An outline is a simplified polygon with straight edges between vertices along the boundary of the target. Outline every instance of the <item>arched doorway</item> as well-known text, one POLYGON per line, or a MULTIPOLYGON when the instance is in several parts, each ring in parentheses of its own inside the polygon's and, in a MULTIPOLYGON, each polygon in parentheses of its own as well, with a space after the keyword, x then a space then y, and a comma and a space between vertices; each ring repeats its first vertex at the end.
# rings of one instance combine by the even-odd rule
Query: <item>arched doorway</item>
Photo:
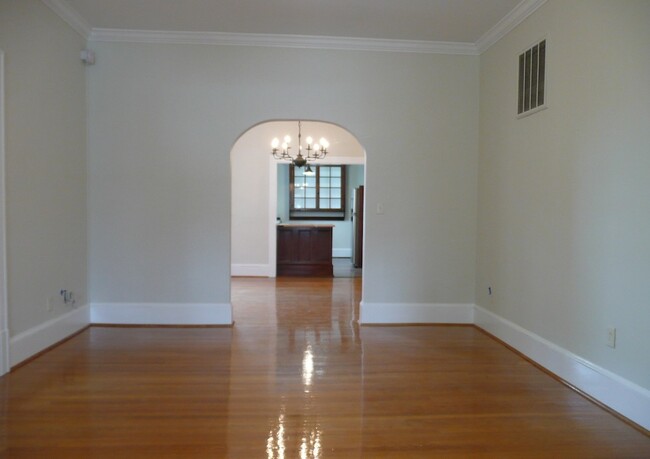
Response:
MULTIPOLYGON (((295 398, 295 389, 281 376, 290 368, 301 387, 301 393, 308 393, 321 385, 325 368, 322 357, 342 348, 353 370, 346 375, 347 380, 358 382, 346 395, 352 402, 345 405, 359 418, 363 413, 362 398, 358 388, 362 386, 362 348, 359 318, 360 285, 363 279, 302 278, 288 277, 275 279, 277 222, 305 224, 306 220, 291 220, 290 215, 290 163, 273 159, 271 153, 271 139, 289 134, 297 145, 297 121, 270 121, 253 126, 238 138, 231 150, 231 274, 236 276, 231 281, 231 301, 233 318, 238 330, 233 331, 233 350, 256 362, 262 355, 269 389, 278 396, 276 420, 263 419, 260 428, 270 429, 266 441, 267 451, 279 450, 286 444, 311 454, 318 451, 322 435, 318 413, 327 408, 316 400, 295 398), (301 436, 289 439, 284 437, 283 430, 294 419, 299 419, 301 436), (254 333, 245 333, 253 327, 254 333)), ((351 132, 333 124, 318 122, 303 122, 302 136, 325 137, 330 141, 329 155, 316 163, 322 168, 334 168, 344 164, 346 172, 361 170, 361 183, 366 184, 366 152, 351 132)), ((348 192, 345 199, 345 220, 335 221, 351 240, 350 201, 352 193, 348 192)), ((234 365, 230 381, 246 380, 251 372, 243 365, 234 365)), ((356 424, 347 429, 347 439, 361 445, 361 424, 356 424)), ((333 243, 332 256, 351 256, 351 247, 333 243)), ((245 399, 236 396, 229 407, 237 411, 245 410, 245 399)), ((346 185, 351 182, 352 172, 346 175, 346 185)), ((330 180, 337 174, 329 173, 330 180)))
MULTIPOLYGON (((287 183, 288 162, 275 160, 271 155, 271 139, 289 134, 297 143, 298 129, 297 119, 263 122, 251 127, 240 136, 232 147, 230 155, 231 167, 231 276, 244 276, 276 277, 276 231, 278 219, 284 223, 292 222, 288 211, 289 203, 287 183)), ((353 188, 365 184, 366 153, 363 147, 353 134, 336 124, 319 121, 302 121, 303 139, 310 135, 316 138, 325 137, 330 141, 328 157, 310 164, 331 165, 345 165, 351 173, 347 174, 344 219, 335 222, 333 252, 335 258, 350 258, 352 254, 353 229, 352 209, 353 188)))

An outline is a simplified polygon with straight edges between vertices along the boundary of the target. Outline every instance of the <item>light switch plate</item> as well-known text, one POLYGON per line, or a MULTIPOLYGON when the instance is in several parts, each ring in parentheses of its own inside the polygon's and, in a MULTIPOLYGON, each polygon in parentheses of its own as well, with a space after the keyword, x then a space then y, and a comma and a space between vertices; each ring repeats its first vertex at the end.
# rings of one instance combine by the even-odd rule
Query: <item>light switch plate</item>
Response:
POLYGON ((615 348, 616 344, 616 328, 608 328, 608 334, 607 345, 612 348, 615 348))

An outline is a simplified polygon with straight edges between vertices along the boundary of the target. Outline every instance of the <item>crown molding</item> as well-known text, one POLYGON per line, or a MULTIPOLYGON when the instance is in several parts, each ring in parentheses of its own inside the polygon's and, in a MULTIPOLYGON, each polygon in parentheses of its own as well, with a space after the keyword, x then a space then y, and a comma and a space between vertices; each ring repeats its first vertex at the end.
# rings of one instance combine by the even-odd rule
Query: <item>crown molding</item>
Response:
POLYGON ((543 5, 548 0, 523 0, 475 43, 461 42, 445 42, 410 40, 397 40, 345 37, 338 37, 272 34, 254 34, 211 32, 159 31, 94 28, 73 8, 64 0, 40 0, 84 38, 90 41, 177 44, 202 44, 317 49, 396 52, 409 53, 465 55, 480 55, 492 46, 543 5))
POLYGON ((548 0, 522 0, 519 4, 478 40, 475 44, 479 55, 486 51, 511 31, 543 5, 548 0))
POLYGON ((74 30, 87 40, 91 33, 92 28, 88 22, 74 9, 64 0, 40 0, 63 20, 74 30))
POLYGON ((409 40, 394 40, 359 38, 272 34, 252 34, 208 32, 160 31, 93 28, 89 37, 89 41, 105 42, 125 42, 148 43, 177 44, 201 44, 251 46, 293 48, 366 51, 406 52, 411 53, 478 55, 476 46, 471 43, 421 41, 409 40))

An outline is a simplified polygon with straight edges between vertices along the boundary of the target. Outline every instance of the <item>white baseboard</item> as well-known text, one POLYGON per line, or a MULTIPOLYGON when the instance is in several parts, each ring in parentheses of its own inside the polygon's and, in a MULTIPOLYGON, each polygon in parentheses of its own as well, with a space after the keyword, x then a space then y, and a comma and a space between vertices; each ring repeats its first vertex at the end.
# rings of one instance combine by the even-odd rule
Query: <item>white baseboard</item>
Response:
POLYGON ((352 249, 350 248, 333 248, 332 253, 333 251, 333 258, 351 258, 352 256, 352 249))
POLYGON ((9 372, 10 368, 9 353, 10 345, 9 334, 8 329, 2 329, 0 332, 0 376, 1 376, 9 372))
POLYGON ((650 430, 650 391, 631 382, 570 352, 519 326, 479 306, 475 306, 474 316, 476 325, 498 338, 561 378, 585 393, 643 427, 650 430))
POLYGON ((90 324, 90 309, 88 305, 84 305, 56 318, 18 334, 10 339, 10 365, 13 366, 31 357, 41 351, 66 338, 90 324))
POLYGON ((270 265, 266 264, 231 264, 231 276, 263 277, 273 277, 273 273, 270 265))
POLYGON ((433 304, 411 303, 367 303, 362 301, 360 305, 360 318, 359 322, 362 324, 376 324, 439 323, 473 324, 473 317, 474 305, 470 304, 433 304))
POLYGON ((92 303, 90 317, 93 324, 149 325, 232 325, 232 308, 230 304, 203 303, 92 303))
MULTIPOLYGON (((501 340, 580 390, 643 427, 650 430, 650 391, 590 362, 519 326, 479 306, 468 304, 375 303, 374 303, 361 302, 360 324, 443 323, 474 324, 501 340)), ((8 371, 9 367, 17 364, 73 334, 91 323, 122 324, 185 325, 232 325, 232 308, 230 304, 195 303, 94 303, 81 307, 10 338, 7 330, 0 330, 0 342, 10 349, 9 362, 2 362, 0 356, 0 375, 8 371)))

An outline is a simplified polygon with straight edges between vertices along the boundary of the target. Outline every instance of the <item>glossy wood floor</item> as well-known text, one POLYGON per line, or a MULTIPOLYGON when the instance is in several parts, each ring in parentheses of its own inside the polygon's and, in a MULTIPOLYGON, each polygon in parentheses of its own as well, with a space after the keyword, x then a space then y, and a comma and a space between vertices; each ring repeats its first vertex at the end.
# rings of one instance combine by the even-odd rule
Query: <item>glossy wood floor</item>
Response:
POLYGON ((360 292, 360 279, 291 280, 235 279, 232 286, 236 325, 232 328, 92 328, 0 379, 0 456, 10 458, 305 458, 309 457, 366 458, 467 457, 650 458, 650 439, 558 382, 474 327, 357 327, 356 322, 360 292))

